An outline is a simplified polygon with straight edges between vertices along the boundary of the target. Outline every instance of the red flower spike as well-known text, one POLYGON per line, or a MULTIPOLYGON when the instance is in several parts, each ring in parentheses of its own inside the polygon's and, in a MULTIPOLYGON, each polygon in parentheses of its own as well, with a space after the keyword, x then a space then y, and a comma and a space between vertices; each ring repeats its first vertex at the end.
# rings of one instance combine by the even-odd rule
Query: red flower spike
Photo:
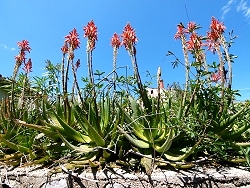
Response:
POLYGON ((198 27, 196 23, 194 22, 189 22, 188 24, 188 28, 187 29, 189 33, 191 33, 195 31, 198 27))
POLYGON ((190 40, 187 42, 187 46, 188 50, 192 50, 197 51, 195 50, 200 50, 201 46, 203 45, 202 42, 202 37, 197 35, 196 33, 192 33, 190 37, 190 40))
POLYGON ((177 31, 174 37, 175 40, 176 38, 176 40, 181 38, 182 36, 186 36, 184 35, 188 33, 188 32, 187 28, 186 30, 183 24, 181 23, 177 25, 177 31))
POLYGON ((20 55, 15 56, 16 61, 19 63, 21 63, 26 59, 25 56, 26 55, 24 50, 21 50, 19 54, 20 55))
POLYGON ((216 20, 213 16, 211 22, 210 26, 211 32, 214 32, 214 35, 219 37, 222 33, 223 34, 226 28, 227 27, 225 27, 223 22, 219 22, 219 20, 216 20))
POLYGON ((68 46, 66 42, 65 43, 62 47, 61 50, 64 55, 68 53, 68 46))
POLYGON ((32 64, 31 59, 30 57, 27 63, 24 63, 24 67, 23 70, 28 74, 30 72, 32 72, 32 64))
POLYGON ((123 32, 122 36, 121 34, 122 40, 121 46, 122 45, 124 45, 127 51, 128 50, 132 50, 132 46, 133 48, 135 44, 138 40, 136 36, 135 30, 131 27, 129 23, 128 22, 123 31, 123 32))
POLYGON ((206 41, 205 47, 206 46, 209 48, 207 49, 212 51, 212 53, 215 53, 216 49, 216 46, 218 46, 221 44, 216 40, 218 39, 214 40, 214 39, 218 37, 213 36, 213 33, 209 32, 207 33, 207 37, 208 39, 206 41))
POLYGON ((21 51, 28 51, 30 53, 31 48, 29 46, 29 42, 26 40, 22 40, 21 42, 17 42, 17 45, 20 47, 21 51))
POLYGON ((111 44, 113 48, 119 48, 121 46, 121 42, 118 34, 114 33, 113 37, 111 39, 111 44))
POLYGON ((84 26, 84 37, 88 37, 86 38, 93 40, 98 40, 97 37, 97 28, 93 20, 89 21, 91 22, 88 22, 87 26, 84 26))
POLYGON ((78 36, 79 36, 76 29, 74 28, 70 33, 69 31, 69 35, 65 36, 66 40, 65 38, 65 43, 68 43, 71 48, 72 46, 73 51, 74 50, 78 48, 80 48, 80 41, 78 36))
POLYGON ((221 76, 220 71, 217 73, 213 73, 211 77, 211 81, 214 82, 218 83, 217 82, 221 79, 221 76))
POLYGON ((218 40, 220 37, 224 32, 226 28, 222 22, 220 22, 213 17, 212 18, 210 26, 210 30, 207 34, 207 38, 208 38, 206 42, 206 46, 208 46, 208 50, 211 50, 214 54, 216 50, 216 46, 220 46, 220 42, 218 40))
POLYGON ((88 50, 93 50, 95 47, 95 41, 99 40, 97 38, 97 28, 93 20, 89 21, 91 22, 88 22, 87 26, 84 26, 83 31, 84 29, 84 37, 87 37, 88 39, 88 50))
POLYGON ((212 18, 210 26, 210 30, 212 31, 208 32, 208 37, 211 41, 212 40, 216 41, 224 32, 224 31, 226 28, 222 22, 220 22, 213 17, 212 18))
POLYGON ((15 56, 15 58, 18 63, 23 63, 21 62, 25 59, 21 56, 20 57, 20 53, 19 55, 15 56))

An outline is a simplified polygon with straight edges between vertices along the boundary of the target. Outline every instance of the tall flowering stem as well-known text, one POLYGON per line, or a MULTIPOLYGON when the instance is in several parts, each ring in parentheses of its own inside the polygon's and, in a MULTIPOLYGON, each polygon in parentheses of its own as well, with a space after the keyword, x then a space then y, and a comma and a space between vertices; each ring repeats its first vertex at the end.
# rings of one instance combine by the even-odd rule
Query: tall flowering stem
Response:
POLYGON ((63 92, 65 96, 66 95, 66 91, 67 93, 65 86, 65 71, 64 73, 65 69, 65 57, 69 50, 68 48, 68 44, 69 43, 65 42, 61 49, 63 55, 62 58, 62 65, 61 69, 62 79, 63 92))
MULTIPOLYGON (((187 31, 189 35, 189 39, 187 42, 187 50, 194 56, 195 64, 196 64, 195 67, 197 71, 197 78, 194 90, 193 89, 192 94, 190 98, 189 103, 186 107, 184 115, 186 116, 187 115, 191 105, 195 99, 195 97, 201 86, 200 83, 200 79, 202 75, 201 72, 205 69, 206 72, 208 72, 208 69, 205 58, 205 55, 202 48, 204 45, 202 41, 203 39, 203 37, 198 35, 196 32, 196 30, 200 28, 195 22, 189 22, 188 24, 187 31)), ((184 98, 186 99, 187 92, 184 93, 184 98)), ((185 100, 183 100, 183 107, 185 104, 185 100)))
POLYGON ((180 39, 182 44, 182 48, 184 56, 185 66, 185 78, 186 76, 185 83, 185 87, 184 92, 183 103, 183 107, 186 101, 186 97, 189 83, 190 67, 190 65, 188 55, 188 50, 187 45, 186 34, 190 32, 184 27, 185 26, 181 23, 177 25, 177 32, 174 37, 175 40, 180 39))
POLYGON ((136 36, 135 30, 131 27, 129 23, 126 25, 121 36, 122 37, 122 41, 121 45, 124 45, 125 48, 128 52, 131 58, 134 71, 134 74, 139 85, 139 89, 142 89, 142 84, 139 73, 136 58, 136 50, 135 45, 138 40, 136 36))
POLYGON ((138 67, 136 56, 136 50, 135 46, 136 42, 138 42, 134 28, 133 29, 129 23, 127 23, 127 24, 125 27, 121 36, 122 37, 122 41, 121 45, 124 45, 125 49, 127 50, 131 58, 132 63, 134 72, 134 75, 136 79, 141 97, 143 102, 144 106, 149 114, 152 110, 152 106, 151 106, 148 98, 147 93, 142 83, 139 72, 138 67))
POLYGON ((20 95, 18 107, 19 108, 23 109, 24 108, 24 104, 25 90, 30 88, 30 86, 26 84, 28 84, 28 75, 31 71, 32 73, 32 62, 30 57, 28 60, 28 62, 24 62, 24 66, 23 70, 25 71, 25 76, 23 80, 23 86, 21 95, 20 95))
POLYGON ((17 44, 20 50, 18 55, 16 57, 15 55, 16 62, 13 73, 13 78, 12 76, 13 81, 15 80, 19 69, 22 63, 25 63, 25 60, 26 52, 30 53, 31 47, 30 49, 29 42, 30 41, 24 40, 20 41, 22 42, 17 42, 17 44))
MULTIPOLYGON (((79 44, 80 46, 79 34, 78 34, 76 29, 74 28, 70 33, 69 31, 69 35, 65 36, 64 46, 61 48, 63 55, 62 69, 63 83, 64 102, 64 106, 65 116, 66 114, 66 108, 70 109, 70 107, 68 99, 68 95, 67 86, 69 70, 69 66, 71 63, 72 68, 73 76, 74 74, 74 79, 76 82, 77 87, 78 91, 78 95, 79 95, 82 102, 82 106, 84 104, 82 99, 80 90, 77 82, 76 75, 74 67, 74 51, 80 47, 79 44), (66 54, 68 54, 66 69, 65 75, 64 72, 64 59, 66 54)), ((70 111, 69 113, 68 119, 70 122, 70 111)))
POLYGON ((222 35, 220 39, 221 39, 221 45, 222 45, 226 56, 226 60, 228 64, 228 88, 231 89, 232 85, 232 64, 228 50, 228 46, 226 45, 226 41, 223 35, 222 35))
POLYGON ((79 97, 83 106, 84 106, 84 104, 83 99, 81 94, 79 85, 77 81, 77 77, 76 75, 77 71, 80 66, 80 59, 78 59, 75 64, 74 66, 73 61, 70 62, 72 62, 71 67, 72 67, 72 71, 74 78, 74 80, 72 88, 72 102, 74 99, 75 90, 75 86, 78 92, 77 96, 79 97))
MULTIPOLYGON (((228 66, 230 67, 230 75, 231 77, 232 69, 232 68, 228 53, 227 48, 225 44, 225 40, 223 36, 223 34, 226 28, 222 22, 220 22, 213 17, 212 18, 210 26, 210 30, 207 34, 207 43, 208 49, 212 51, 214 54, 216 51, 219 57, 220 64, 219 69, 221 81, 221 88, 222 86, 221 95, 221 105, 220 112, 221 114, 223 109, 224 103, 224 94, 226 79, 224 64, 223 57, 220 48, 221 44, 224 44, 224 49, 227 55, 228 66)), ((232 78, 230 78, 230 87, 231 89, 232 78)))
MULTIPOLYGON (((206 61, 206 57, 203 49, 201 48, 206 44, 203 44, 203 41, 204 37, 197 34, 196 31, 199 27, 193 22, 189 22, 188 27, 188 29, 187 29, 189 33, 190 34, 189 39, 187 42, 187 49, 193 56, 196 64, 195 67, 198 73, 198 77, 202 76, 200 75, 201 71, 206 70, 204 71, 208 72, 208 67, 206 61)), ((208 78, 209 80, 209 77, 208 78)))
POLYGON ((31 60, 29 58, 29 61, 27 63, 25 62, 26 58, 26 52, 30 53, 31 48, 30 48, 28 40, 22 40, 21 42, 17 42, 17 44, 20 50, 18 55, 14 57, 16 61, 15 66, 13 71, 12 84, 11 102, 12 103, 11 106, 13 113, 11 114, 15 114, 14 94, 14 87, 17 74, 22 63, 24 63, 26 74, 28 74, 28 72, 31 72, 32 66, 31 60))
POLYGON ((87 59, 88 71, 90 79, 92 86, 94 86, 94 80, 92 64, 92 53, 95 48, 95 43, 97 40, 97 28, 93 20, 89 21, 86 27, 85 25, 83 29, 84 31, 84 37, 87 37, 87 46, 86 50, 87 54, 87 59))
MULTIPOLYGON (((64 50, 66 51, 68 45, 68 51, 67 49, 68 57, 66 68, 66 71, 64 81, 64 94, 67 94, 67 82, 68 78, 69 66, 70 62, 72 62, 74 58, 74 50, 78 49, 80 44, 79 36, 76 29, 74 28, 70 33, 69 31, 69 35, 65 36, 65 44, 62 48, 62 52, 64 50), (63 49, 64 48, 66 49, 63 49)), ((64 55, 64 52, 63 53, 64 55)))
POLYGON ((87 60, 88 72, 90 80, 92 87, 92 92, 95 111, 96 116, 97 120, 97 130, 100 135, 102 135, 102 131, 99 123, 100 121, 100 119, 98 115, 98 110, 96 98, 97 98, 95 88, 94 77, 92 63, 92 53, 95 48, 96 41, 98 40, 97 37, 97 28, 93 20, 89 21, 86 26, 85 25, 83 29, 84 33, 84 37, 88 38, 87 39, 87 48, 86 46, 87 60))
POLYGON ((220 66, 219 70, 221 75, 221 85, 223 89, 226 81, 225 78, 224 67, 224 63, 222 55, 220 48, 220 47, 222 43, 223 34, 226 28, 222 22, 220 22, 213 17, 212 18, 210 26, 210 30, 207 34, 207 39, 208 37, 207 43, 208 49, 212 51, 213 53, 217 52, 218 56, 219 56, 220 66))
POLYGON ((118 34, 114 33, 113 37, 111 39, 111 45, 113 48, 113 69, 114 73, 113 78, 114 90, 116 90, 116 83, 115 85, 116 77, 116 66, 117 58, 118 50, 121 45, 121 42, 118 34))

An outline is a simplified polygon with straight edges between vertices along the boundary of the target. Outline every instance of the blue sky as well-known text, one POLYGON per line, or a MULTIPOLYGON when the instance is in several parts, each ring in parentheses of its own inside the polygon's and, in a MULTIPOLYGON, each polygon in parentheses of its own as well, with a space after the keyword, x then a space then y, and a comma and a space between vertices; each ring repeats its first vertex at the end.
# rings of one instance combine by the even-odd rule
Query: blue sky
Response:
MULTIPOLYGON (((227 28, 226 33, 234 29, 234 34, 238 36, 230 52, 238 56, 233 65, 233 89, 239 89, 242 96, 240 100, 250 99, 250 78, 249 74, 250 66, 250 59, 249 55, 250 47, 250 1, 244 0, 224 0, 218 1, 214 0, 201 2, 197 0, 189 1, 180 0, 176 1, 152 0, 128 0, 124 1, 120 0, 76 0, 72 1, 60 0, 55 0, 51 1, 47 0, 40 1, 24 0, 20 1, 9 0, 7 1, 1 1, 0 12, 0 73, 4 76, 11 76, 15 62, 14 56, 18 54, 18 48, 16 42, 20 41, 24 39, 28 40, 32 49, 31 53, 27 54, 27 58, 32 58, 33 66, 33 71, 30 76, 41 76, 44 71, 45 60, 50 60, 54 63, 60 63, 62 56, 60 49, 64 41, 64 37, 75 27, 80 35, 81 44, 75 55, 76 57, 81 59, 81 66, 78 72, 79 76, 87 77, 86 54, 86 40, 83 36, 83 28, 92 18, 98 28, 98 39, 93 55, 94 70, 98 70, 103 71, 107 74, 112 71, 112 48, 110 44, 110 40, 114 32, 121 33, 127 21, 135 28, 137 36, 139 40, 136 46, 138 63, 140 72, 144 81, 149 80, 146 76, 148 70, 151 75, 155 75, 159 66, 162 68, 162 77, 164 80, 165 86, 174 82, 184 83, 185 76, 184 71, 184 67, 172 68, 171 61, 174 61, 173 57, 166 57, 167 51, 173 51, 183 62, 183 56, 180 41, 175 41, 173 38, 176 31, 176 25, 181 22, 185 25, 190 21, 194 21, 203 27, 198 34, 205 35, 209 27, 212 15, 223 22, 227 28)), ((131 68, 131 62, 127 52, 124 48, 120 48, 118 53, 117 66, 127 66, 131 68)), ((217 61, 217 56, 213 56, 209 51, 208 62, 217 61)), ((125 74, 125 69, 120 69, 119 74, 125 74)), ((156 86, 155 79, 152 87, 156 86)))

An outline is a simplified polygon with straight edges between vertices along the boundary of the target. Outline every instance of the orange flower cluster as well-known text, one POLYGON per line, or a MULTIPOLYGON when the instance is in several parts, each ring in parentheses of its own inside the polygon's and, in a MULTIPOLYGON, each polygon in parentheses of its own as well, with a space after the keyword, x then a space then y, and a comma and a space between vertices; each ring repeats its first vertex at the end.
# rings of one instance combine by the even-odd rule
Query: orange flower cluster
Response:
POLYGON ((208 38, 206 42, 206 46, 208 46, 208 50, 211 50, 214 54, 216 50, 216 47, 220 45, 220 42, 218 40, 220 37, 224 32, 226 28, 222 22, 220 22, 213 17, 212 18, 210 26, 210 30, 207 34, 207 38, 208 38))
POLYGON ((218 83, 217 82, 221 79, 221 76, 220 71, 217 73, 213 73, 211 77, 211 81, 214 82, 218 83))
POLYGON ((84 29, 84 37, 87 37, 88 39, 88 51, 92 51, 95 47, 95 43, 98 39, 97 38, 97 28, 93 20, 90 20, 92 21, 88 22, 87 26, 84 26, 83 31, 84 29))
POLYGON ((189 33, 193 33, 198 27, 196 23, 194 22, 189 22, 188 24, 188 28, 187 29, 189 33))
POLYGON ((62 47, 61 50, 64 55, 67 54, 69 49, 68 50, 68 45, 66 41, 65 43, 62 47))
POLYGON ((80 48, 80 41, 78 36, 79 36, 76 29, 74 28, 70 33, 69 31, 69 35, 65 36, 66 40, 65 38, 65 42, 66 44, 62 47, 62 51, 65 52, 66 52, 67 48, 66 45, 67 47, 67 42, 72 49, 73 50, 78 49, 76 48, 80 48))
POLYGON ((30 57, 27 63, 24 62, 24 66, 23 70, 27 73, 32 72, 32 62, 30 57))
POLYGON ((207 39, 205 44, 202 44, 202 36, 198 36, 195 31, 196 29, 201 28, 194 22, 189 22, 187 28, 181 23, 177 25, 177 31, 174 37, 174 39, 181 39, 183 42, 186 38, 186 34, 190 34, 189 42, 188 40, 187 42, 187 46, 188 50, 190 50, 194 51, 198 50, 203 46, 207 46, 208 48, 208 50, 210 50, 214 53, 216 50, 216 46, 219 46, 220 44, 218 40, 220 37, 224 32, 226 28, 222 22, 220 22, 213 17, 212 18, 210 26, 210 31, 208 32, 206 37, 207 39))
POLYGON ((187 45, 187 49, 191 51, 199 51, 203 45, 202 42, 202 36, 198 36, 195 30, 199 28, 197 24, 194 22, 189 22, 187 28, 187 30, 182 23, 178 24, 177 27, 177 31, 174 37, 174 39, 181 39, 185 45, 186 43, 187 45), (190 34, 189 41, 186 42, 186 34, 190 34))
POLYGON ((111 44, 113 48, 117 48, 117 49, 121 46, 121 42, 118 34, 114 33, 113 37, 111 39, 111 44))
POLYGON ((216 41, 217 41, 219 37, 223 34, 226 28, 223 23, 224 22, 219 22, 219 20, 216 20, 213 16, 211 21, 210 28, 212 30, 208 33, 208 37, 213 40, 216 41))
POLYGON ((187 49, 193 51, 200 50, 203 44, 202 43, 202 37, 197 35, 194 31, 190 36, 190 40, 188 41, 187 42, 187 49))
POLYGON ((30 54, 31 47, 30 49, 29 42, 26 40, 22 40, 21 42, 17 42, 18 47, 19 45, 20 50, 19 55, 15 56, 16 61, 21 64, 25 59, 26 52, 29 52, 30 54))
POLYGON ((122 41, 121 45, 124 45, 126 49, 126 50, 133 51, 133 48, 135 44, 138 40, 136 36, 135 31, 130 25, 128 22, 123 31, 123 34, 121 36, 123 40, 122 41))
POLYGON ((22 40, 21 42, 17 42, 17 45, 20 47, 21 51, 28 51, 30 53, 31 48, 29 46, 29 42, 26 40, 22 40))
POLYGON ((177 39, 175 40, 180 39, 183 37, 185 37, 185 34, 189 33, 187 29, 185 29, 184 25, 181 23, 177 25, 177 31, 174 37, 174 39, 177 39))

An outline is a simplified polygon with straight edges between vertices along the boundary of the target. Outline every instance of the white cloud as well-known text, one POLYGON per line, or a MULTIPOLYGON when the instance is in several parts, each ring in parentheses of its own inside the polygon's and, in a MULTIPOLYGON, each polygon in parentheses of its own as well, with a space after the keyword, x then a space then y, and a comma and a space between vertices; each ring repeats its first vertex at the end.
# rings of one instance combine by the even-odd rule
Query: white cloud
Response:
POLYGON ((222 19, 224 19, 226 14, 231 10, 232 6, 232 4, 237 0, 229 0, 226 5, 222 7, 221 12, 222 10, 222 19))
POLYGON ((237 12, 243 12, 244 16, 248 19, 250 18, 250 6, 247 5, 247 1, 245 0, 241 0, 238 6, 237 7, 237 12))
POLYGON ((248 0, 228 0, 227 4, 221 8, 222 14, 221 18, 223 19, 221 20, 225 19, 226 14, 233 9, 237 11, 238 13, 242 13, 244 17, 248 20, 250 19, 250 6, 248 2, 248 0))
POLYGON ((5 49, 13 51, 13 50, 17 50, 16 49, 12 47, 12 48, 9 47, 4 44, 0 44, 0 46, 4 47, 5 49))

